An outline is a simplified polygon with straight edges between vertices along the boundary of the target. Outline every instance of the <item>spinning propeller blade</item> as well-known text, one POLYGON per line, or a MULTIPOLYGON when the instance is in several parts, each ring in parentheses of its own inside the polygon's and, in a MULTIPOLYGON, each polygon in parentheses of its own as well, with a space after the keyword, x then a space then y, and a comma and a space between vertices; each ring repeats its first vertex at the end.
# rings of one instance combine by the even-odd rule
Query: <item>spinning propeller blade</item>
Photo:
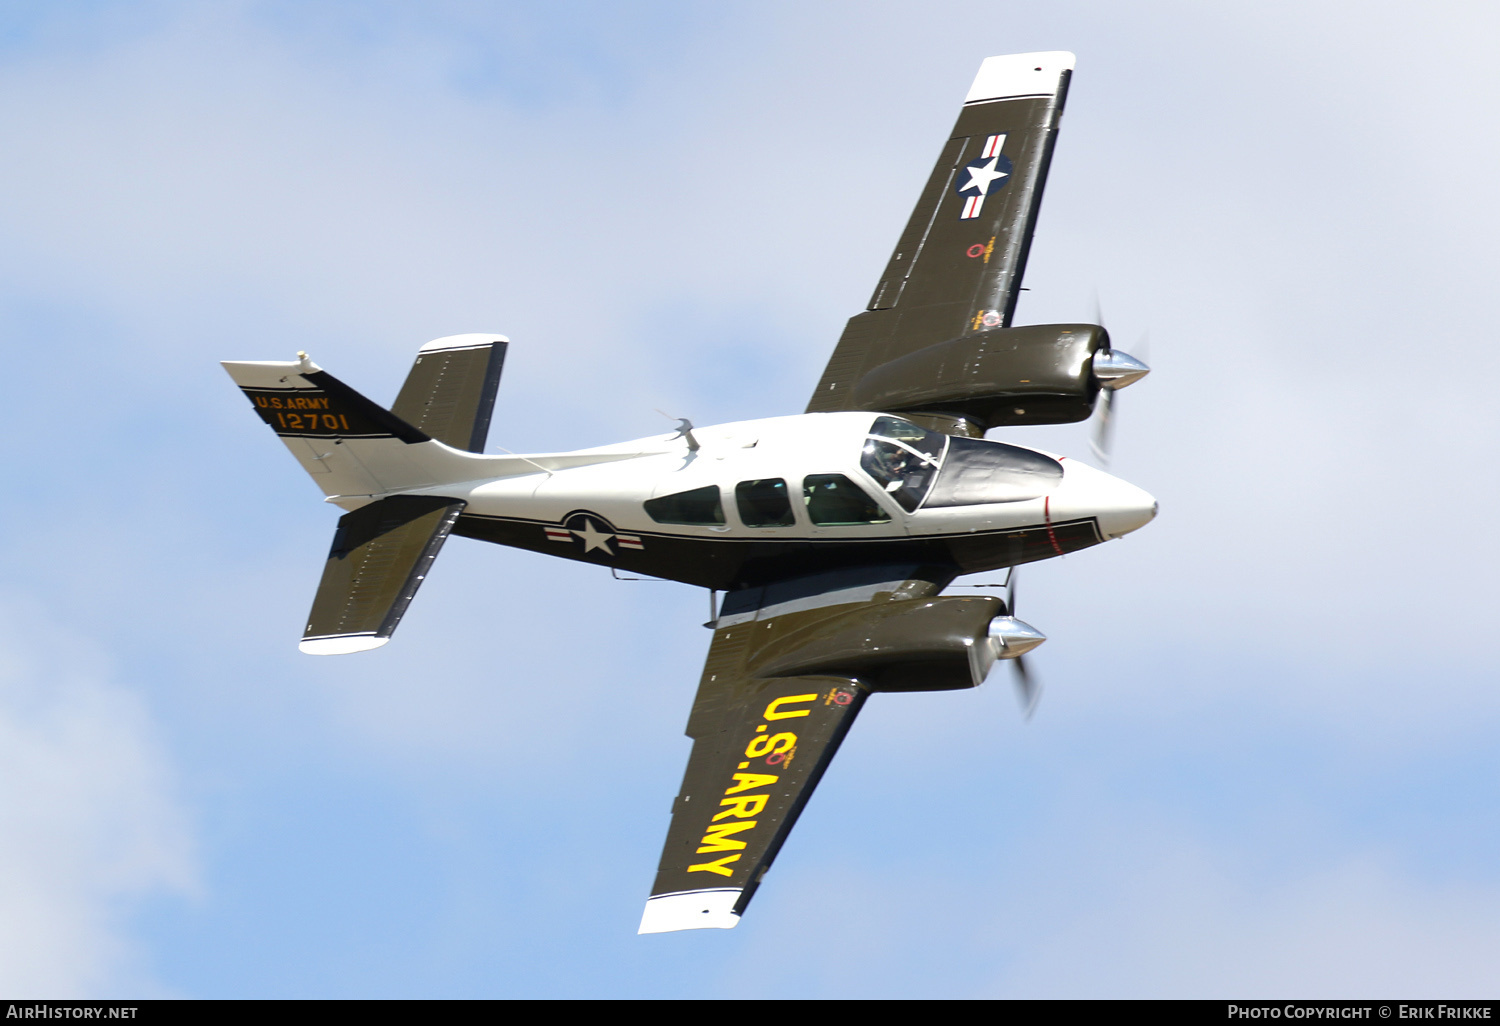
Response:
POLYGON ((1115 390, 1104 388, 1096 404, 1094 428, 1090 443, 1090 448, 1095 457, 1104 469, 1108 469, 1110 463, 1112 435, 1112 408, 1115 390))
POLYGON ((1025 656, 1018 656, 1012 661, 1015 671, 1015 680, 1018 699, 1022 707, 1026 720, 1031 718, 1039 701, 1041 690, 1040 683, 1033 679, 1027 668, 1025 656))
MULTIPOLYGON (((1101 385, 1101 393, 1096 403, 1095 425, 1089 448, 1105 469, 1110 465, 1116 391, 1147 375, 1150 369, 1145 362, 1122 351, 1114 350, 1108 341, 1109 337, 1106 330, 1106 347, 1094 355, 1094 372, 1101 385)), ((1144 332, 1137 346, 1137 351, 1144 352, 1150 341, 1144 332)), ((1096 316, 1103 316, 1096 299, 1096 316)))
MULTIPOLYGON (((1014 669, 1017 695, 1025 717, 1029 720, 1033 714, 1040 698, 1041 688, 1040 682, 1034 679, 1028 671, 1024 654, 1009 660, 1014 669)), ((1009 615, 1013 617, 1016 615, 1015 605, 1017 568, 1012 567, 1007 577, 1006 594, 1006 603, 1009 615)))
MULTIPOLYGON (((1090 447, 1095 457, 1106 470, 1110 466, 1112 423, 1111 418, 1114 389, 1104 388, 1097 401, 1094 428, 1090 442, 1090 447)), ((1100 295, 1097 288, 1094 293, 1094 323, 1105 327, 1104 317, 1100 295)), ((1113 351, 1106 326, 1105 341, 1106 353, 1113 351)))

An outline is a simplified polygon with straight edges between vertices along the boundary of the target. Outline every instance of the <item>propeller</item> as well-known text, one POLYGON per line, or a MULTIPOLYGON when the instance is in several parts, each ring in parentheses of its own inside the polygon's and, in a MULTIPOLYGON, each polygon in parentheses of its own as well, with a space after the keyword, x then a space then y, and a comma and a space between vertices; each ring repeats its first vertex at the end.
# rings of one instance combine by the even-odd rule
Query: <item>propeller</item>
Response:
MULTIPOLYGON (((1107 469, 1111 460, 1113 419, 1118 390, 1144 376, 1150 370, 1143 358, 1137 358, 1123 352, 1107 348, 1095 354, 1094 371, 1103 386, 1096 405, 1096 420, 1089 446, 1097 459, 1107 469)), ((1135 347, 1137 352, 1146 353, 1149 349, 1148 333, 1143 332, 1135 347)))
MULTIPOLYGON (((1015 671, 1014 679, 1018 699, 1022 707, 1025 718, 1029 720, 1033 714, 1040 698, 1041 688, 1040 682, 1031 676, 1026 663, 1026 658, 1024 653, 1009 660, 1015 671)), ((1006 589, 1006 603, 1008 615, 1016 617, 1016 567, 1011 567, 1007 576, 1006 589)))
MULTIPOLYGON (((1124 352, 1113 349, 1106 328, 1103 347, 1094 354, 1093 371, 1101 386, 1101 393, 1096 404, 1095 426, 1089 446, 1097 460, 1107 469, 1110 464, 1115 401, 1117 391, 1150 373, 1150 368, 1144 361, 1124 352)), ((1104 327, 1102 308, 1096 292, 1094 303, 1095 323, 1104 327)), ((1137 346, 1137 352, 1145 352, 1150 341, 1144 332, 1137 346)))
POLYGON ((1102 394, 1096 404, 1094 428, 1090 443, 1090 449, 1103 468, 1108 469, 1111 458, 1113 389, 1101 389, 1102 394))

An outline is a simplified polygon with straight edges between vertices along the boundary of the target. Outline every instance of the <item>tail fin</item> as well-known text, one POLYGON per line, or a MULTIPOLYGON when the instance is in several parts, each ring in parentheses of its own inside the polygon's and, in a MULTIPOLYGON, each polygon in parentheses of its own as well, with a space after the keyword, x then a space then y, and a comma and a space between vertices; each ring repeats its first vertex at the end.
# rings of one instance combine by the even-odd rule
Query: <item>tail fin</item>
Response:
POLYGON ((635 459, 646 452, 615 448, 526 456, 482 456, 507 342, 502 335, 450 335, 423 346, 392 411, 384 409, 312 363, 305 353, 291 362, 223 362, 225 369, 330 500, 350 512, 341 519, 300 647, 309 654, 339 654, 377 648, 389 639, 466 504, 454 495, 432 494, 468 482, 635 459))
POLYGON ((373 502, 341 518, 299 648, 305 653, 320 655, 344 654, 372 649, 387 643, 466 504, 446 497, 399 495, 373 502))
MULTIPOLYGON (((330 498, 357 501, 385 494, 519 472, 525 464, 510 458, 485 457, 444 444, 442 435, 459 436, 465 447, 484 440, 499 370, 494 347, 489 343, 419 356, 402 394, 402 407, 437 432, 437 436, 373 402, 316 365, 304 354, 297 362, 223 362, 223 366, 316 483, 330 498)), ((497 341, 499 336, 478 336, 497 341)))
POLYGON ((455 449, 478 453, 483 452, 508 343, 506 336, 483 334, 463 334, 437 339, 422 346, 391 412, 416 428, 455 449))
POLYGON ((223 362, 223 367, 330 500, 349 510, 391 493, 440 487, 484 479, 536 473, 636 458, 645 453, 608 448, 568 453, 510 456, 481 455, 507 341, 499 335, 463 335, 440 339, 423 347, 397 400, 397 412, 388 411, 321 369, 302 353, 300 361, 223 362))

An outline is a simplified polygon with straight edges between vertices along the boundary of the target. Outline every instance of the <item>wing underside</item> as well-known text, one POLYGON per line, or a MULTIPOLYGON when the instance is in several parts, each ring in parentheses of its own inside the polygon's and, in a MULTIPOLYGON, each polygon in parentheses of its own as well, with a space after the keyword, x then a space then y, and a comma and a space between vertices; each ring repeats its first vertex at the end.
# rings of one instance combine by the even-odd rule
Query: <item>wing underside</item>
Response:
POLYGON ((733 669, 754 628, 745 626, 718 631, 687 732, 694 742, 681 793, 677 797, 659 871, 640 925, 640 933, 734 926, 832 758, 869 692, 854 680, 830 677, 753 679, 733 669))
POLYGON ((865 312, 851 318, 808 406, 808 413, 864 408, 853 401, 854 386, 868 371, 926 347, 1011 324, 1073 63, 1071 53, 1051 52, 987 58, 865 312))
POLYGON ((896 643, 938 687, 970 687, 982 680, 990 665, 973 663, 972 642, 995 613, 995 601, 934 597, 954 576, 951 568, 892 566, 833 572, 730 593, 720 615, 686 730, 693 745, 656 877, 640 926, 641 933, 735 926, 870 693, 900 688, 910 676, 910 663, 892 662, 890 645, 870 644, 873 635, 896 643))

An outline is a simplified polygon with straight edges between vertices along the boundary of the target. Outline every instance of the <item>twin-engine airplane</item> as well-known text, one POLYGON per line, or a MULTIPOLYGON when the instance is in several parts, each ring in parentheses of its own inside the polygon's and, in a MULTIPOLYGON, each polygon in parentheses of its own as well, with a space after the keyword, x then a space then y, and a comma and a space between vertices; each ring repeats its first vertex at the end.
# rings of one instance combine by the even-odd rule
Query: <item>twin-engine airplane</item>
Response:
POLYGON ((864 702, 872 693, 972 688, 983 682, 996 660, 1012 659, 1045 640, 998 597, 941 594, 957 577, 1062 555, 1126 534, 1151 521, 1157 506, 1146 492, 1080 462, 983 437, 992 427, 1080 422, 1148 368, 1111 347, 1106 330, 1090 323, 1010 327, 1074 58, 1069 52, 1046 52, 986 59, 867 309, 850 319, 804 414, 706 427, 569 453, 482 456, 507 341, 502 335, 460 334, 426 344, 389 411, 311 362, 225 362, 226 369, 342 515, 300 646, 303 652, 328 655, 366 651, 386 644, 448 535, 455 534, 724 592, 686 733, 694 742, 640 933, 735 926, 864 702))

